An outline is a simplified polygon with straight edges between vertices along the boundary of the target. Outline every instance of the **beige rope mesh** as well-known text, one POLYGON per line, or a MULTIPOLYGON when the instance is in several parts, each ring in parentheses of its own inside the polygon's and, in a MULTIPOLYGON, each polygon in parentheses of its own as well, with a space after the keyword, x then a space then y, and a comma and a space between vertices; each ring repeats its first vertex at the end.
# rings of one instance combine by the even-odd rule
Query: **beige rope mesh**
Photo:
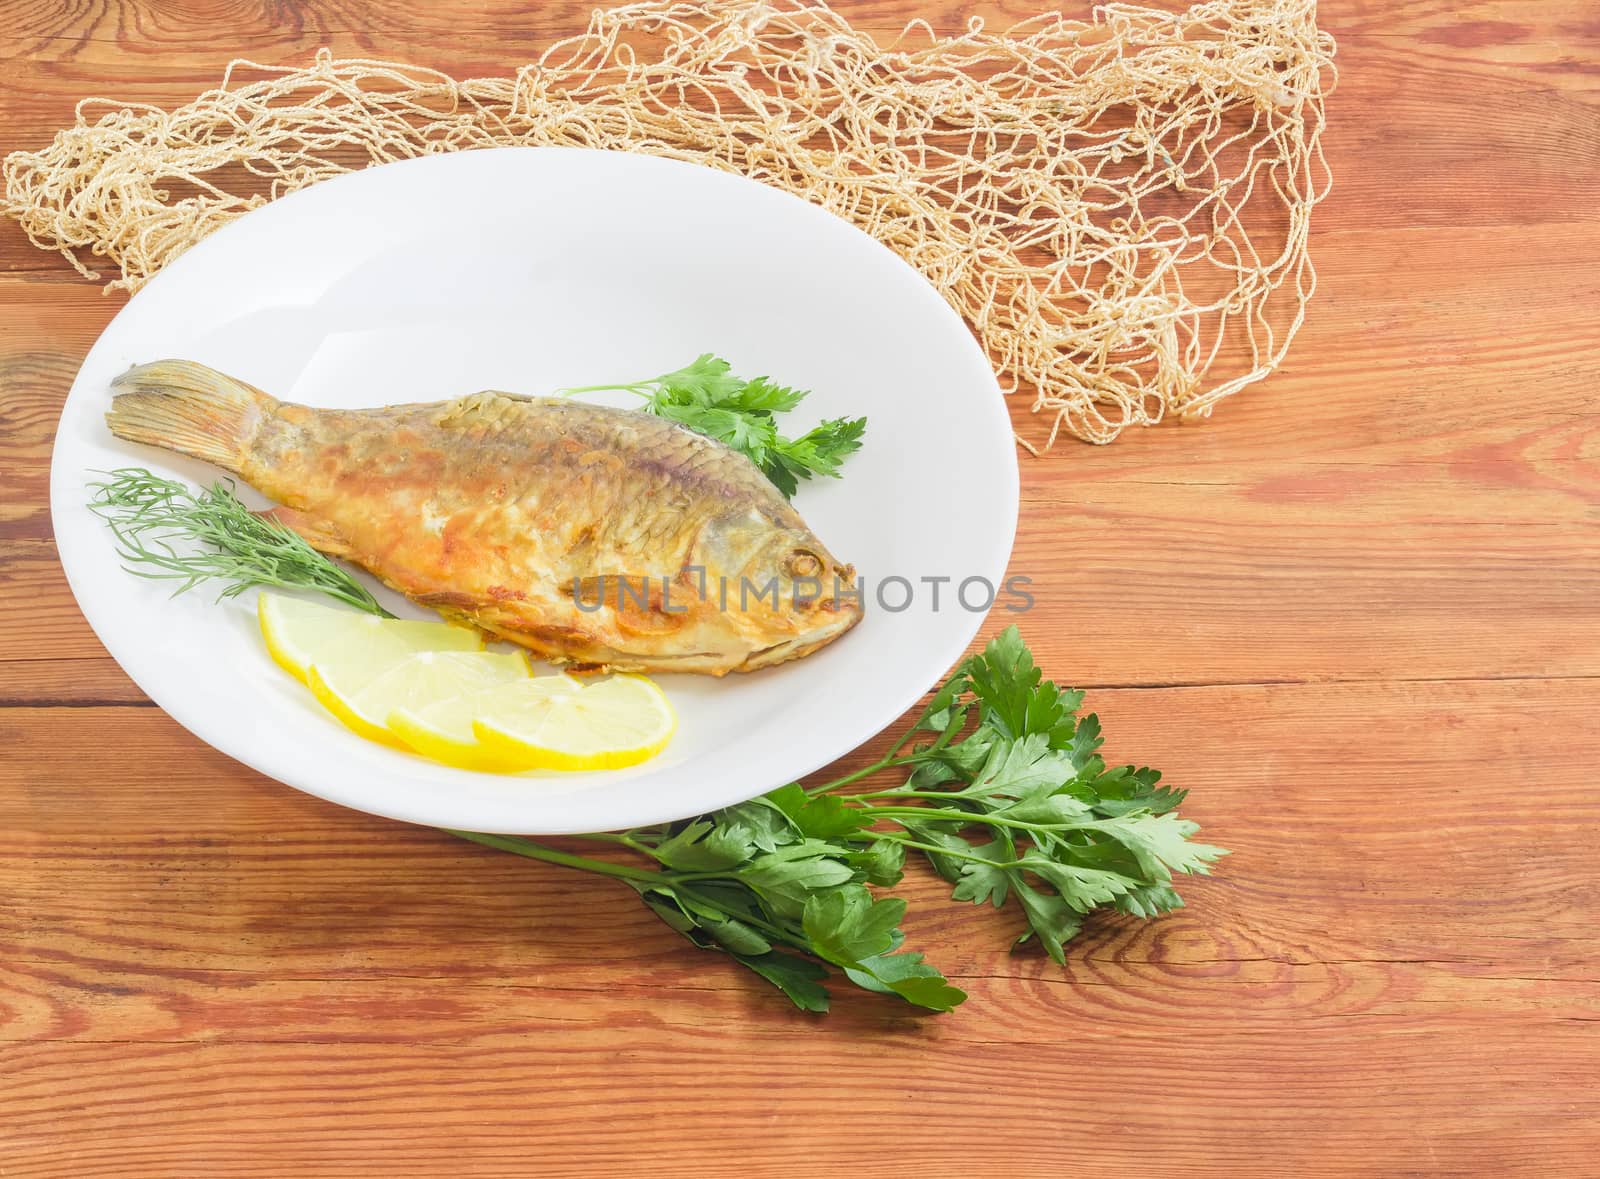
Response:
POLYGON ((884 46, 816 0, 686 0, 629 4, 595 12, 586 33, 557 43, 512 78, 456 80, 428 69, 371 60, 335 60, 324 50, 303 70, 234 62, 220 87, 173 111, 90 98, 48 148, 6 158, 4 208, 40 247, 59 249, 88 278, 81 252, 110 259, 122 273, 108 288, 135 289, 203 235, 268 199, 354 168, 436 152, 500 145, 566 145, 643 151, 734 171, 800 195, 857 224, 912 262, 974 328, 1009 386, 1026 390, 1050 417, 1047 446, 1062 428, 1092 442, 1110 442, 1125 426, 1209 412, 1218 400, 1269 374, 1300 324, 1316 279, 1306 247, 1310 213, 1328 186, 1319 140, 1334 43, 1316 28, 1314 0, 1209 0, 1176 15, 1118 3, 1098 7, 1090 24, 1048 14, 993 34, 978 21, 945 38, 918 21, 884 46))

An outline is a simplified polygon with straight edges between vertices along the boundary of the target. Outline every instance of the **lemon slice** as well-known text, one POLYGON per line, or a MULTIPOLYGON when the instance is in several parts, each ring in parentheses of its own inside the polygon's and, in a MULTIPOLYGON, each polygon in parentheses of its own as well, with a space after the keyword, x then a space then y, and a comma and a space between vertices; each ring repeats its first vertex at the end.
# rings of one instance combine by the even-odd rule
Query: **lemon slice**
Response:
POLYGON ((302 682, 309 683, 308 670, 314 663, 328 676, 345 681, 363 673, 373 675, 422 651, 479 651, 484 643, 478 631, 441 622, 389 619, 263 591, 258 598, 258 618, 267 648, 275 662, 302 682))
POLYGON ((519 758, 529 767, 568 770, 614 769, 643 762, 663 750, 676 728, 676 717, 666 697, 652 681, 640 676, 620 675, 581 687, 579 692, 554 695, 533 708, 509 692, 504 706, 491 699, 487 710, 474 719, 474 732, 487 752, 509 760, 519 758))
POLYGON ((379 664, 376 674, 353 663, 334 672, 315 662, 308 670, 308 684, 319 701, 352 730, 375 741, 404 748, 405 744, 387 729, 387 717, 399 710, 419 711, 435 703, 495 685, 527 678, 529 672, 526 658, 520 651, 504 654, 481 651, 424 651, 392 664, 379 664))
POLYGON ((398 708, 386 720, 387 729, 420 754, 459 768, 503 772, 531 768, 532 763, 526 755, 491 752, 479 742, 472 723, 478 715, 515 716, 524 721, 536 720, 556 696, 575 694, 583 690, 580 682, 564 674, 499 683, 415 709, 398 708))

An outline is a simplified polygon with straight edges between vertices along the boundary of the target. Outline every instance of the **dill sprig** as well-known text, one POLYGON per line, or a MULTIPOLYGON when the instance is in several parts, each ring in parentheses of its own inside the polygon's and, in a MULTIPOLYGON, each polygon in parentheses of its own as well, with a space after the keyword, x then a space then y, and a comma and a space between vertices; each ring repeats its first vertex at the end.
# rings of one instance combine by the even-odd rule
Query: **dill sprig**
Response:
POLYGON ((384 617, 393 617, 349 571, 341 568, 280 522, 254 513, 234 494, 231 482, 218 482, 197 492, 181 482, 160 477, 143 468, 124 468, 105 473, 109 481, 89 484, 94 493, 88 506, 105 520, 118 542, 118 554, 128 572, 149 579, 179 582, 174 597, 210 580, 225 582, 217 600, 234 597, 257 585, 316 591, 364 611, 384 617))

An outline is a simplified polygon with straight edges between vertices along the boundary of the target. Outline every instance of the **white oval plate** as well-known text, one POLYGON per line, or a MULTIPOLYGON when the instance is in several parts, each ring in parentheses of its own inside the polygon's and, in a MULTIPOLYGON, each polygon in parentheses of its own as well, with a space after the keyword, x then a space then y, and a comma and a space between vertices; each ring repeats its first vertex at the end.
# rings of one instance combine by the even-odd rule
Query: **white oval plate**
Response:
MULTIPOLYGON (((52 464, 52 513, 61 559, 84 614, 116 660, 154 701, 203 741, 277 780, 348 807, 412 822, 490 832, 571 833, 668 821, 744 800, 827 765, 895 721, 958 660, 983 616, 954 602, 956 585, 973 576, 1002 584, 1017 515, 1017 467, 1008 417, 991 366, 959 318, 911 267, 862 232, 799 199, 739 177, 659 158, 571 149, 499 149, 432 156, 339 177, 262 207, 202 241, 149 283, 110 324, 85 361, 63 409, 52 464), (94 472, 135 465, 207 485, 222 474, 202 463, 113 439, 103 422, 112 377, 132 364, 173 356, 201 361, 289 400, 332 408, 456 398, 486 388, 528 393, 643 377, 677 368, 708 350, 728 358, 742 375, 766 374, 814 392, 784 423, 793 434, 826 417, 867 414, 866 446, 846 463, 843 478, 803 484, 795 505, 834 553, 858 566, 867 587, 867 617, 852 633, 807 659, 750 675, 657 677, 681 716, 678 734, 663 755, 628 771, 504 777, 454 769, 368 742, 348 732, 266 656, 254 619, 254 593, 219 604, 204 587, 182 596, 123 571, 105 525, 84 506, 94 472), (877 590, 891 576, 912 582, 911 605, 897 612, 877 604, 877 590), (927 579, 945 577, 936 608, 927 579)), ((384 592, 389 608, 418 618, 432 615, 384 592)), ((907 595, 897 581, 882 588, 891 608, 907 595)))

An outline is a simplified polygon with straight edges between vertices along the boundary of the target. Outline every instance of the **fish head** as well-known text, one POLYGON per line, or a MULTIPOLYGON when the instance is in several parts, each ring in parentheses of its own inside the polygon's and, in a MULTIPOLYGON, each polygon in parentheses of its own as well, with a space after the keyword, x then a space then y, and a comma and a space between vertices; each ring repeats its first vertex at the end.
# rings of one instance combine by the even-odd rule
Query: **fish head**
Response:
POLYGON ((714 546, 718 558, 713 565, 721 575, 728 599, 727 620, 753 649, 737 670, 745 671, 778 664, 810 653, 852 628, 863 617, 863 598, 853 566, 840 562, 799 518, 774 520, 757 511, 722 521, 714 546))

